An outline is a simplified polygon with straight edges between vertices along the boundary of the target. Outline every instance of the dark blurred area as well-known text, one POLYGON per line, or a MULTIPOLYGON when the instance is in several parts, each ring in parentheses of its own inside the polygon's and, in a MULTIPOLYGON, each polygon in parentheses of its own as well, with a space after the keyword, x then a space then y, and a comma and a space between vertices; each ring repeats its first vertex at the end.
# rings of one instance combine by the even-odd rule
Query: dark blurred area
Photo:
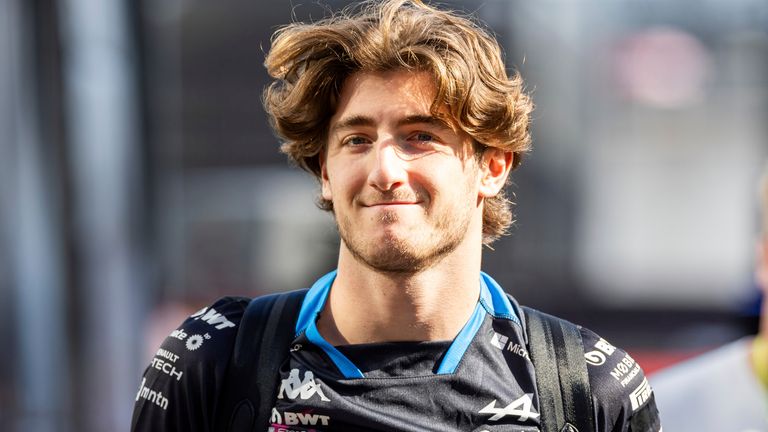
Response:
MULTIPOLYGON (((0 336, 5 344, 0 365, 0 431, 126 431, 141 374, 159 342, 190 313, 221 295, 252 295, 307 286, 335 265, 338 242, 332 219, 314 206, 318 187, 310 176, 288 165, 262 111, 261 92, 269 80, 262 64, 273 32, 287 22, 318 19, 348 3, 339 1, 180 1, 1 0, 0 4, 0 294, 0 336)), ((753 252, 758 229, 756 185, 768 153, 768 3, 754 0, 682 1, 566 1, 480 0, 440 3, 473 14, 486 23, 504 45, 508 67, 521 71, 536 102, 533 127, 534 150, 512 176, 517 222, 512 233, 484 253, 484 268, 521 302, 584 324, 631 352, 648 372, 756 330, 753 252)))

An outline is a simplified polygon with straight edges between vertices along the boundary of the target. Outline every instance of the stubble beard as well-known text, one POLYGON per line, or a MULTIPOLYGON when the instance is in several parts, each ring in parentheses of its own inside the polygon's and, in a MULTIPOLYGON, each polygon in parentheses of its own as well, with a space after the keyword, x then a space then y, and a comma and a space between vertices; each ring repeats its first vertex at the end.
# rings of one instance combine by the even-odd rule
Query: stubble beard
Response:
MULTIPOLYGON (((373 269, 383 273, 408 274, 418 273, 433 266, 456 249, 464 239, 469 228, 471 215, 471 210, 468 206, 461 214, 440 214, 432 224, 428 225, 433 228, 428 231, 426 226, 418 234, 411 236, 399 235, 389 232, 383 238, 375 240, 366 237, 364 232, 353 229, 353 222, 347 217, 337 217, 337 226, 341 239, 355 260, 373 269)), ((386 226, 400 222, 398 214, 393 211, 381 213, 378 222, 386 226)))

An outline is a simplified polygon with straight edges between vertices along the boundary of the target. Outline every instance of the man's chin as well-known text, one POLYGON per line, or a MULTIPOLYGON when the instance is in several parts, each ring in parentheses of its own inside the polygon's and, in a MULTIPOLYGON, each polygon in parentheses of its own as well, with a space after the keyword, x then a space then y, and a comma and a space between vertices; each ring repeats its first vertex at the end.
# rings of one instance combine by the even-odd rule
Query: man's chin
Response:
POLYGON ((416 258, 412 256, 404 255, 387 255, 377 254, 376 256, 360 257, 361 262, 372 269, 382 273, 405 274, 411 274, 420 272, 429 266, 426 260, 416 258))
POLYGON ((347 247, 357 261, 366 266, 376 271, 390 273, 414 273, 424 269, 428 266, 427 260, 415 253, 416 248, 411 244, 402 238, 391 233, 384 233, 371 241, 367 250, 361 250, 354 247, 347 247))

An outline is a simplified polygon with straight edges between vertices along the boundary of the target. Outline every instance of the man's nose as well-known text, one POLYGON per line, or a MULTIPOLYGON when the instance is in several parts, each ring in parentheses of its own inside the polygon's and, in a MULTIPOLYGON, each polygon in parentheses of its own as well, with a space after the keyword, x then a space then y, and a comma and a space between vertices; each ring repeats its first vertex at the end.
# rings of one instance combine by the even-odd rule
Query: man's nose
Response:
POLYGON ((382 191, 388 191, 393 190, 400 186, 407 180, 406 161, 402 159, 397 150, 397 144, 394 140, 390 139, 374 144, 374 157, 373 166, 369 174, 369 184, 374 187, 382 191))

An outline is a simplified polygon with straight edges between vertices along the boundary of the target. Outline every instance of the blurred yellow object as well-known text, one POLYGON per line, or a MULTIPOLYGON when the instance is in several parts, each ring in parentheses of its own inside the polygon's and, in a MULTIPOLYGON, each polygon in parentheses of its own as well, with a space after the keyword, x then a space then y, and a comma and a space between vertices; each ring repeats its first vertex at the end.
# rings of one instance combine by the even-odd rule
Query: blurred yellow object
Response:
POLYGON ((768 389, 768 340, 766 340, 766 335, 757 335, 754 339, 752 347, 752 363, 755 373, 758 377, 764 388, 768 389))

